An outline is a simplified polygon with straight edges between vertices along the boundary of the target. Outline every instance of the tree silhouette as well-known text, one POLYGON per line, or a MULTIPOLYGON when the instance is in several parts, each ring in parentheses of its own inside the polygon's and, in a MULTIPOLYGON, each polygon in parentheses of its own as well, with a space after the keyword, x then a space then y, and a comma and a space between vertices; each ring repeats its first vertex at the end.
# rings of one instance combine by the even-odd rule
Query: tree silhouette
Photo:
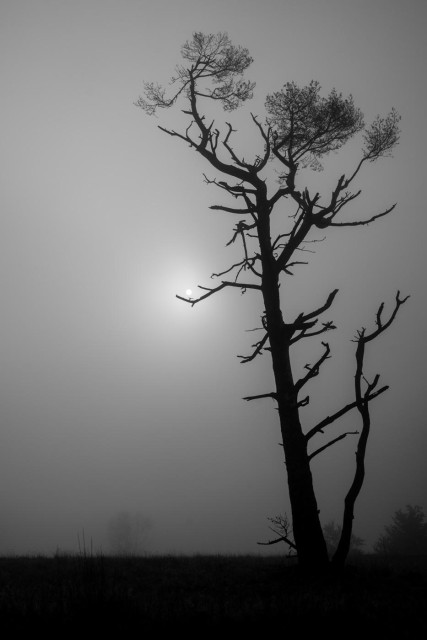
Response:
POLYGON ((396 555, 427 555, 427 524, 424 513, 420 506, 407 505, 405 511, 400 509, 396 511, 392 519, 392 524, 385 527, 385 534, 379 537, 374 546, 374 551, 379 554, 396 555))
POLYGON ((145 541, 146 534, 151 527, 151 521, 147 517, 140 513, 130 513, 127 511, 120 511, 108 521, 108 536, 111 552, 115 555, 127 555, 125 556, 135 555, 144 551, 143 545, 145 541))
POLYGON ((336 328, 331 320, 320 322, 320 316, 332 306, 338 290, 333 290, 320 305, 293 318, 284 317, 288 302, 280 287, 299 265, 308 263, 298 258, 309 254, 308 243, 319 242, 328 229, 364 226, 390 213, 395 204, 364 219, 348 220, 341 217, 342 210, 362 193, 351 189, 362 168, 389 154, 398 141, 400 117, 394 109, 385 117, 378 116, 371 125, 365 125, 362 112, 354 104, 352 96, 344 97, 334 90, 326 97, 321 96, 319 83, 314 81, 304 88, 290 81, 278 91, 267 96, 265 120, 251 113, 254 130, 260 141, 261 149, 254 159, 249 160, 235 151, 232 140, 235 129, 227 122, 222 132, 207 114, 209 103, 218 103, 228 113, 252 97, 255 84, 242 78, 252 61, 247 49, 232 44, 227 34, 208 35, 196 33, 180 49, 184 64, 177 65, 171 81, 172 93, 157 83, 144 83, 144 95, 135 103, 150 115, 179 104, 187 122, 181 131, 160 126, 161 131, 190 145, 219 176, 204 178, 230 199, 232 203, 211 205, 212 210, 226 212, 238 218, 228 245, 241 242, 242 259, 212 276, 220 279, 217 287, 200 286, 201 294, 195 298, 176 297, 193 306, 227 288, 256 292, 262 299, 261 336, 249 354, 240 358, 243 363, 251 362, 265 351, 270 351, 275 382, 275 390, 245 397, 248 401, 263 398, 272 398, 277 405, 284 450, 292 515, 292 527, 300 565, 323 568, 329 561, 320 521, 310 465, 315 456, 355 431, 345 432, 313 450, 312 443, 331 424, 354 408, 360 412, 362 425, 358 441, 354 481, 346 498, 341 540, 334 561, 342 566, 349 549, 355 501, 363 483, 365 451, 370 427, 369 403, 389 387, 378 387, 379 375, 370 382, 365 377, 363 367, 365 347, 391 324, 404 300, 397 292, 394 306, 386 321, 383 317, 384 303, 376 313, 376 328, 369 334, 363 327, 356 335, 355 400, 306 430, 302 425, 300 411, 309 401, 309 395, 300 396, 330 356, 329 343, 322 341, 323 352, 313 364, 307 364, 304 375, 295 380, 290 351, 310 337, 322 335, 336 328), (363 132, 363 144, 360 158, 350 175, 340 175, 331 194, 323 196, 299 185, 302 169, 320 170, 325 157, 332 151, 336 152, 359 132, 363 132), (269 187, 271 162, 278 168, 278 182, 269 187))
MULTIPOLYGON (((323 531, 329 557, 333 557, 339 544, 342 534, 342 527, 333 521, 330 521, 323 526, 323 531)), ((360 537, 352 533, 350 538, 349 555, 352 556, 359 555, 363 553, 362 549, 366 542, 360 537)))

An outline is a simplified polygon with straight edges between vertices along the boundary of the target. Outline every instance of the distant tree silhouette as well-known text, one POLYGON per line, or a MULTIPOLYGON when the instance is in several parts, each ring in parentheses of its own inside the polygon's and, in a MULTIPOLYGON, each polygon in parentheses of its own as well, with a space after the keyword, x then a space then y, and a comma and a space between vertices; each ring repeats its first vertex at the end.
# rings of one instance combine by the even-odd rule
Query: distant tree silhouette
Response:
POLYGON ((362 112, 355 106, 352 96, 345 97, 333 90, 323 98, 318 81, 302 87, 291 81, 265 98, 266 119, 251 114, 254 131, 260 142, 260 152, 251 160, 237 152, 232 141, 236 131, 228 121, 221 131, 214 121, 215 103, 230 113, 253 96, 254 83, 242 78, 252 61, 247 49, 233 45, 226 33, 206 35, 197 31, 180 49, 184 63, 177 65, 170 84, 170 91, 155 82, 144 83, 144 93, 136 104, 151 116, 159 110, 181 105, 177 115, 186 121, 179 130, 159 126, 162 131, 183 142, 201 156, 216 173, 215 177, 205 176, 205 181, 230 199, 231 203, 211 205, 211 210, 230 213, 237 221, 228 244, 241 243, 241 259, 211 276, 220 279, 217 286, 203 287, 198 297, 177 297, 192 306, 226 289, 256 292, 261 298, 263 309, 258 329, 262 335, 252 346, 252 353, 240 357, 243 363, 251 362, 265 351, 270 352, 275 382, 275 389, 245 397, 247 401, 265 398, 273 399, 278 409, 292 514, 292 527, 299 563, 307 567, 326 567, 329 561, 321 525, 310 465, 314 457, 351 434, 359 434, 354 479, 345 500, 342 534, 332 562, 342 567, 350 548, 355 503, 364 481, 364 461, 370 426, 369 403, 389 387, 378 387, 379 374, 368 380, 364 368, 365 346, 388 328, 405 300, 397 293, 391 313, 384 319, 384 304, 379 305, 373 330, 360 329, 356 335, 355 399, 309 428, 303 428, 301 409, 309 403, 309 395, 300 395, 319 373, 331 352, 328 342, 322 342, 323 352, 296 377, 290 352, 308 338, 324 334, 336 328, 331 320, 321 322, 319 317, 332 306, 338 290, 334 289, 319 305, 317 291, 313 291, 313 308, 291 318, 285 282, 300 265, 309 263, 301 258, 310 255, 314 243, 319 243, 330 230, 365 226, 392 212, 396 205, 362 219, 342 218, 343 209, 362 193, 351 190, 362 169, 389 154, 398 142, 400 117, 393 108, 387 116, 379 116, 369 125, 365 125, 362 112), (300 183, 307 179, 303 169, 320 170, 329 152, 335 152, 360 132, 364 132, 362 149, 353 171, 337 178, 334 188, 323 196, 300 183), (345 432, 318 446, 312 444, 331 424, 354 408, 360 412, 361 430, 345 432))
POLYGON ((407 505, 405 510, 400 509, 396 511, 392 519, 392 524, 385 527, 385 532, 377 541, 374 546, 374 551, 379 554, 384 555, 427 555, 427 524, 423 510, 420 506, 407 505))
MULTIPOLYGON (((329 557, 333 557, 337 549, 342 533, 342 527, 332 520, 323 526, 323 531, 329 557)), ((365 545, 365 541, 360 537, 352 533, 350 540, 349 555, 352 556, 363 554, 363 548, 365 545)))
POLYGON ((151 520, 140 513, 131 513, 127 511, 121 511, 111 518, 108 523, 108 537, 111 552, 115 555, 136 555, 143 552, 145 539, 146 534, 151 527, 151 520))

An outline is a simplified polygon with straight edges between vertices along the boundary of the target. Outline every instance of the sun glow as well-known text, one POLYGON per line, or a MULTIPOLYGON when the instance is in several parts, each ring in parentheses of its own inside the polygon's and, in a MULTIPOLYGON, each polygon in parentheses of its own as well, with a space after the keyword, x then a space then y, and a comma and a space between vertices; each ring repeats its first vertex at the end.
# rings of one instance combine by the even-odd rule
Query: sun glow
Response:
POLYGON ((192 297, 192 293, 193 293, 191 289, 187 288, 185 292, 186 294, 189 298, 192 297))

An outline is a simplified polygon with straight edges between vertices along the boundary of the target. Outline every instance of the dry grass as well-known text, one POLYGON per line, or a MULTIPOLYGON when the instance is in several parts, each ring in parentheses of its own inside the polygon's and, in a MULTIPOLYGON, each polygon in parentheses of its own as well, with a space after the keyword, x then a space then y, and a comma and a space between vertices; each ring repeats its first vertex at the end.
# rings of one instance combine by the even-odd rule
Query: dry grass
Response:
POLYGON ((2 629, 13 631, 41 631, 63 638, 66 634, 112 632, 125 633, 184 629, 202 635, 210 631, 281 631, 285 633, 296 627, 301 631, 324 631, 330 637, 356 637, 363 633, 381 633, 381 637, 396 638, 427 637, 427 558, 387 563, 365 556, 341 575, 305 576, 283 557, 221 556, 114 558, 99 556, 58 556, 53 558, 39 557, 0 558, 0 612, 2 629))

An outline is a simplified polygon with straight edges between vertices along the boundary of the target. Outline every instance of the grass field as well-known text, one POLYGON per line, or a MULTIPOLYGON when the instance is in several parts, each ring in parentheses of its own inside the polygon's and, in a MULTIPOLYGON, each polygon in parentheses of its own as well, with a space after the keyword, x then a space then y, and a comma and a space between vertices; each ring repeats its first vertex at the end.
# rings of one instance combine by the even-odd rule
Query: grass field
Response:
POLYGON ((329 637, 359 637, 363 634, 379 634, 380 638, 411 638, 427 637, 427 557, 382 561, 365 555, 356 564, 348 566, 342 575, 308 577, 283 557, 231 556, 173 556, 116 558, 105 556, 58 556, 52 557, 18 557, 0 558, 0 628, 9 632, 6 638, 19 631, 39 631, 59 638, 108 632, 149 637, 163 631, 185 631, 201 637, 226 631, 234 632, 281 633, 284 637, 295 630, 327 633, 329 637))

